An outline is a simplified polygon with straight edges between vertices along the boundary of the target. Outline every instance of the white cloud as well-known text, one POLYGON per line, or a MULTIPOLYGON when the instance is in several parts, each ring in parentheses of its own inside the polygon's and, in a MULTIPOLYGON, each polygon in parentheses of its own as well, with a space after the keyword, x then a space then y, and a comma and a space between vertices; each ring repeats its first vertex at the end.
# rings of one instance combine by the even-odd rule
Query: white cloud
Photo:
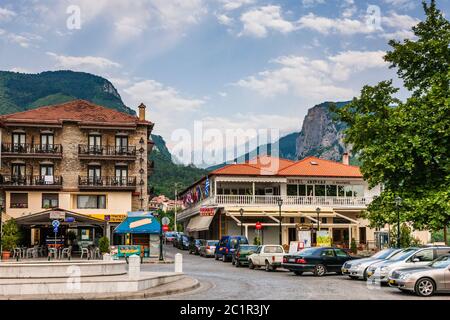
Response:
POLYGON ((143 101, 150 106, 159 110, 164 110, 165 112, 188 111, 199 109, 205 102, 204 100, 187 98, 182 97, 176 89, 164 85, 154 80, 144 80, 134 84, 123 91, 130 96, 136 97, 139 100, 143 101))
POLYGON ((59 68, 90 72, 93 70, 105 70, 111 68, 118 68, 122 66, 118 63, 102 57, 88 56, 73 56, 59 55, 55 53, 51 52, 47 52, 47 54, 55 59, 56 63, 55 67, 59 68))
POLYGON ((400 8, 408 10, 414 9, 419 2, 420 1, 414 0, 384 0, 384 2, 396 8, 400 8))
POLYGON ((269 30, 277 31, 283 33, 288 33, 294 30, 296 28, 292 22, 286 20, 282 17, 281 10, 281 6, 268 5, 270 6, 266 6, 251 10, 242 14, 241 19, 243 23, 243 30, 240 35, 247 35, 256 37, 261 38, 267 36, 269 30))
POLYGON ((17 15, 15 12, 5 8, 1 8, 0 6, 0 21, 6 21, 17 15))
POLYGON ((299 23, 299 27, 303 29, 310 29, 318 32, 324 34, 328 34, 337 33, 347 35, 359 34, 361 33, 366 34, 371 33, 375 31, 375 29, 370 27, 364 22, 359 20, 346 18, 340 18, 334 19, 326 17, 318 16, 310 12, 309 14, 300 18, 299 23))
POLYGON ((409 30, 420 22, 420 20, 407 15, 401 15, 394 12, 391 12, 389 16, 382 17, 382 21, 383 25, 384 25, 391 28, 402 30, 409 30))
POLYGON ((226 26, 231 26, 233 23, 234 19, 230 17, 225 14, 217 14, 216 17, 219 23, 226 26))
POLYGON ((255 0, 220 0, 221 3, 224 10, 230 11, 238 9, 245 5, 253 4, 257 1, 255 0))
POLYGON ((318 4, 322 4, 325 3, 325 0, 302 0, 302 4, 307 7, 310 7, 318 4))
POLYGON ((385 53, 381 51, 369 52, 351 51, 346 51, 334 56, 330 56, 325 59, 318 59, 314 60, 301 56, 283 56, 272 61, 280 67, 272 70, 267 70, 238 81, 235 85, 255 91, 266 97, 273 97, 280 94, 286 94, 291 92, 295 95, 309 99, 332 100, 347 99, 354 95, 354 92, 341 83, 349 79, 351 75, 364 70, 374 68, 382 68, 386 65, 382 58, 385 53))

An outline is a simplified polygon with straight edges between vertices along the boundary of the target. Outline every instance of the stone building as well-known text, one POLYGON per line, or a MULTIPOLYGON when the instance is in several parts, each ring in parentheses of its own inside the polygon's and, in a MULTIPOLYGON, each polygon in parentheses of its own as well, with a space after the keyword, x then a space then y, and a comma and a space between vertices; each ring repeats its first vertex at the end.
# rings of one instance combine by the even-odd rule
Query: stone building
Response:
POLYGON ((101 234, 111 237, 113 228, 124 219, 127 213, 131 211, 148 210, 147 178, 152 169, 147 160, 153 146, 150 136, 154 124, 145 119, 145 105, 139 105, 139 116, 133 116, 100 106, 81 100, 77 100, 63 104, 44 107, 0 117, 1 156, 0 184, 4 199, 4 209, 7 216, 30 229, 30 233, 25 235, 30 244, 43 244, 51 232, 49 223, 59 215, 64 231, 71 230, 80 235, 80 241, 93 242, 101 234))

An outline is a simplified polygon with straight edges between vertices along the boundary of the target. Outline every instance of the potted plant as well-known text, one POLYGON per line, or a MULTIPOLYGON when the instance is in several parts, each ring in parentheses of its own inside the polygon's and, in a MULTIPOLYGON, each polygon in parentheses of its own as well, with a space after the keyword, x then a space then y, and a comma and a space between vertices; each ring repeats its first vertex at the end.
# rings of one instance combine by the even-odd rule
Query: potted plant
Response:
POLYGON ((11 251, 16 247, 20 237, 19 233, 19 229, 16 223, 13 219, 9 219, 3 226, 2 229, 2 258, 3 260, 7 260, 9 259, 11 255, 11 251))
POLYGON ((101 254, 103 255, 110 252, 110 244, 109 239, 105 236, 103 236, 103 237, 99 239, 99 249, 101 254))

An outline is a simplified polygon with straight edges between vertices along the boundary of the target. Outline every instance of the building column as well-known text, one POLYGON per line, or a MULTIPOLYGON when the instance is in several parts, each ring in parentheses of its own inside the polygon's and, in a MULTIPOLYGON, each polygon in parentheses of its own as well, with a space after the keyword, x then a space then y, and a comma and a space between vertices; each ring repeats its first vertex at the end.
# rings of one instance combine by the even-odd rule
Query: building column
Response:
POLYGON ((351 248, 352 234, 352 226, 349 226, 349 248, 351 248))
POLYGON ((108 239, 111 244, 111 231, 110 224, 111 223, 107 222, 105 228, 105 235, 108 239))
POLYGON ((255 201, 255 182, 252 182, 252 190, 253 194, 252 192, 253 196, 253 204, 255 201))
MULTIPOLYGON (((245 236, 248 240, 248 225, 246 225, 248 224, 244 225, 245 229, 245 236)), ((249 241, 250 243, 250 240, 249 241)))

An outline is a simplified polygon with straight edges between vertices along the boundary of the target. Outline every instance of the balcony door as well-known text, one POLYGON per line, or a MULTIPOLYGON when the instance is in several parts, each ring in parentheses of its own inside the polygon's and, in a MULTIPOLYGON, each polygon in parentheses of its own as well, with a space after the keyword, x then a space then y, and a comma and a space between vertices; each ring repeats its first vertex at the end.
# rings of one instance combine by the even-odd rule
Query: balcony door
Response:
POLYGON ((102 184, 101 177, 101 167, 99 166, 89 166, 88 169, 88 181, 90 185, 100 185, 102 184))
POLYGON ((102 140, 101 135, 89 135, 89 143, 88 147, 89 149, 89 153, 94 154, 101 154, 102 152, 102 148, 101 143, 102 145, 102 140))
POLYGON ((128 168, 125 166, 116 166, 115 173, 115 178, 117 183, 122 186, 123 185, 127 185, 128 175, 128 168))
POLYGON ((13 184, 20 185, 25 184, 26 180, 26 168, 25 164, 12 164, 11 169, 11 179, 13 184))
POLYGON ((128 150, 128 137, 126 136, 116 136, 116 153, 121 154, 126 154, 128 150))
POLYGON ((45 164, 47 165, 41 165, 40 168, 40 173, 39 182, 42 184, 53 184, 54 182, 54 166, 50 164, 45 164))
POLYGON ((23 152, 25 151, 26 143, 26 137, 25 133, 13 133, 12 136, 12 148, 13 152, 23 152))
POLYGON ((52 151, 54 144, 54 135, 50 133, 41 134, 40 141, 41 151, 46 152, 52 151))

